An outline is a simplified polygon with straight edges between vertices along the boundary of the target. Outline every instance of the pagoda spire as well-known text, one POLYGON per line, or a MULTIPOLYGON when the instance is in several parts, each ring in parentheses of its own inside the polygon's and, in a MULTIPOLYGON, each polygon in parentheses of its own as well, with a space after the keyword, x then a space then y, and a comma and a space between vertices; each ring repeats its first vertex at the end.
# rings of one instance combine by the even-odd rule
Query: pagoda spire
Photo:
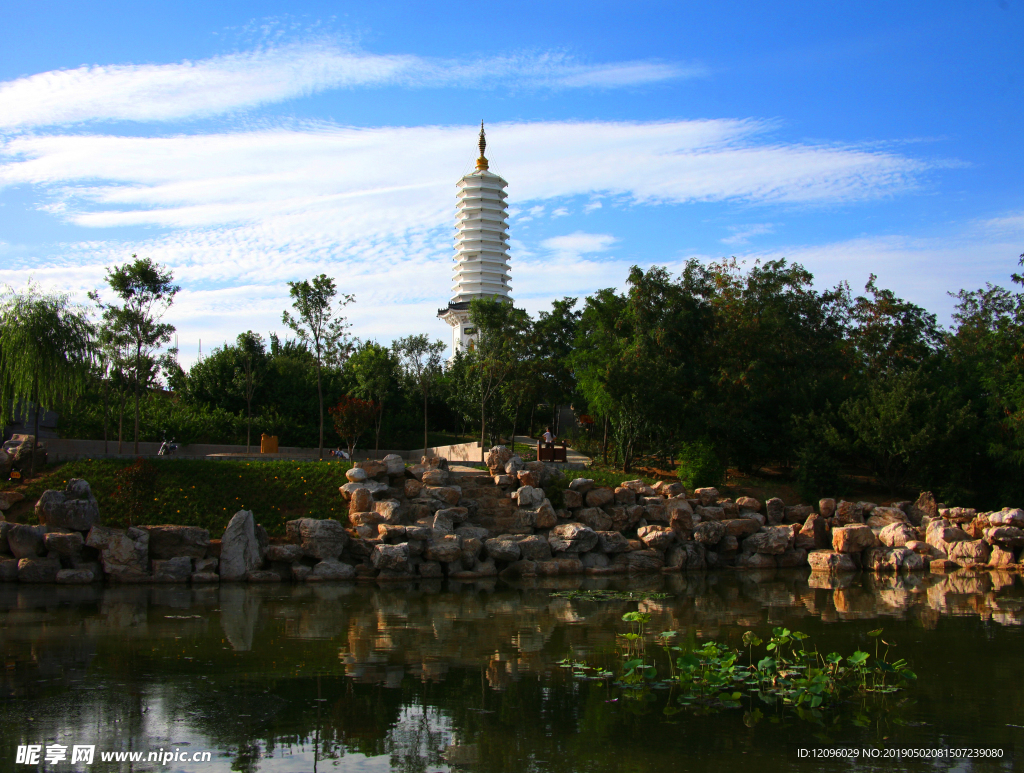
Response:
POLYGON ((478 144, 480 155, 476 162, 476 169, 481 171, 489 169, 488 162, 485 156, 486 142, 483 119, 481 120, 481 124, 478 144))

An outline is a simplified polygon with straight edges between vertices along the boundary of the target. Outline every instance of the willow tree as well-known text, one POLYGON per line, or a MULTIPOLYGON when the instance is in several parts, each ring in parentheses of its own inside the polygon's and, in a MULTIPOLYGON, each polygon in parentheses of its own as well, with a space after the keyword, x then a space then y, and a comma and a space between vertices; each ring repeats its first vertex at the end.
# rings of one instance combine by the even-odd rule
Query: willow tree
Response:
POLYGON ((30 284, 22 294, 8 290, 0 297, 0 410, 5 421, 12 420, 17 406, 24 415, 30 404, 34 410, 33 444, 28 475, 33 476, 38 439, 40 410, 51 410, 63 401, 79 396, 83 393, 95 353, 94 331, 83 308, 72 303, 67 295, 41 293, 37 286, 30 284))

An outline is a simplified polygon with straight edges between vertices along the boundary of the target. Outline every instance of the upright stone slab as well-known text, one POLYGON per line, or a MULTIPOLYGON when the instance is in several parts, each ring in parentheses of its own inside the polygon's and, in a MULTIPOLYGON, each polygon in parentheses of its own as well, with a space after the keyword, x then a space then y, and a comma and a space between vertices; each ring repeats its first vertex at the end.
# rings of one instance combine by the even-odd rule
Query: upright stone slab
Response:
POLYGON ((243 580, 249 572, 259 569, 262 563, 262 556, 255 531, 255 522, 251 511, 239 511, 231 519, 221 540, 220 573, 222 581, 236 581, 243 580))

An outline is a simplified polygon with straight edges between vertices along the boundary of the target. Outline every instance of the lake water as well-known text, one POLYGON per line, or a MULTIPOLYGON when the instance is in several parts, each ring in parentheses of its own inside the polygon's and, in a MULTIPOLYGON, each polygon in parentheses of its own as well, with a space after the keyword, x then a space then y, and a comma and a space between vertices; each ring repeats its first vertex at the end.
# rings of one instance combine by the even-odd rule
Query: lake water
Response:
POLYGON ((900 579, 857 576, 835 588, 798 570, 761 575, 731 573, 608 580, 551 581, 531 585, 418 583, 393 587, 350 585, 179 587, 0 587, 4 671, 0 715, 0 770, 377 771, 600 771, 841 770, 1018 770, 1024 766, 1024 584, 1010 573, 900 579), (676 630, 682 642, 715 640, 739 646, 742 633, 751 628, 764 637, 777 625, 808 633, 821 651, 874 650, 868 631, 881 627, 920 678, 910 690, 842 708, 824 726, 766 708, 757 722, 751 705, 707 715, 663 712, 672 696, 653 690, 637 699, 606 681, 577 681, 559 664, 566 656, 614 667, 622 614, 639 609, 653 615, 649 631, 676 630), (16 764, 18 746, 52 746, 95 745, 94 764, 16 764), (613 588, 670 594, 668 598, 638 601, 570 599, 551 595, 572 588, 613 588), (886 759, 894 749, 999 750, 995 758, 886 759), (101 752, 178 754, 178 761, 101 763, 101 752), (801 758, 801 750, 845 749, 854 759, 801 758), (181 757, 209 751, 210 762, 181 762, 181 757))

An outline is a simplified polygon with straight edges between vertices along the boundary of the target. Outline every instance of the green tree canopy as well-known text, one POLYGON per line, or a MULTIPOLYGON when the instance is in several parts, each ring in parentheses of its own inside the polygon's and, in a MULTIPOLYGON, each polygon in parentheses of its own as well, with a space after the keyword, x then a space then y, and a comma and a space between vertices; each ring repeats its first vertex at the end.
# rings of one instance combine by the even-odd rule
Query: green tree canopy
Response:
POLYGON ((89 295, 101 307, 106 336, 111 342, 113 351, 124 351, 124 360, 118 364, 130 381, 134 394, 135 409, 134 432, 134 452, 138 454, 140 395, 142 390, 156 382, 159 374, 159 362, 156 355, 159 348, 170 341, 175 329, 173 325, 160 321, 181 288, 173 284, 173 275, 169 270, 149 258, 139 258, 133 253, 133 262, 107 270, 107 284, 120 303, 103 303, 97 290, 89 295))
MULTIPOLYGON (((34 436, 38 442, 39 411, 54 408, 62 401, 80 394, 84 389, 97 349, 92 326, 84 309, 72 303, 67 295, 41 292, 36 285, 31 284, 21 293, 8 289, 0 296, 0 410, 5 420, 11 420, 16 409, 25 415, 30 405, 34 410, 34 436)), ((32 448, 29 474, 34 476, 36 451, 32 448)))
POLYGON ((295 317, 286 310, 282 316, 282 322, 295 332, 299 339, 308 346, 315 362, 319 411, 319 458, 323 458, 324 408, 322 369, 326 361, 341 363, 349 353, 347 337, 349 325, 345 317, 341 316, 341 311, 356 298, 350 294, 339 294, 333 279, 322 273, 311 280, 288 283, 295 317))

